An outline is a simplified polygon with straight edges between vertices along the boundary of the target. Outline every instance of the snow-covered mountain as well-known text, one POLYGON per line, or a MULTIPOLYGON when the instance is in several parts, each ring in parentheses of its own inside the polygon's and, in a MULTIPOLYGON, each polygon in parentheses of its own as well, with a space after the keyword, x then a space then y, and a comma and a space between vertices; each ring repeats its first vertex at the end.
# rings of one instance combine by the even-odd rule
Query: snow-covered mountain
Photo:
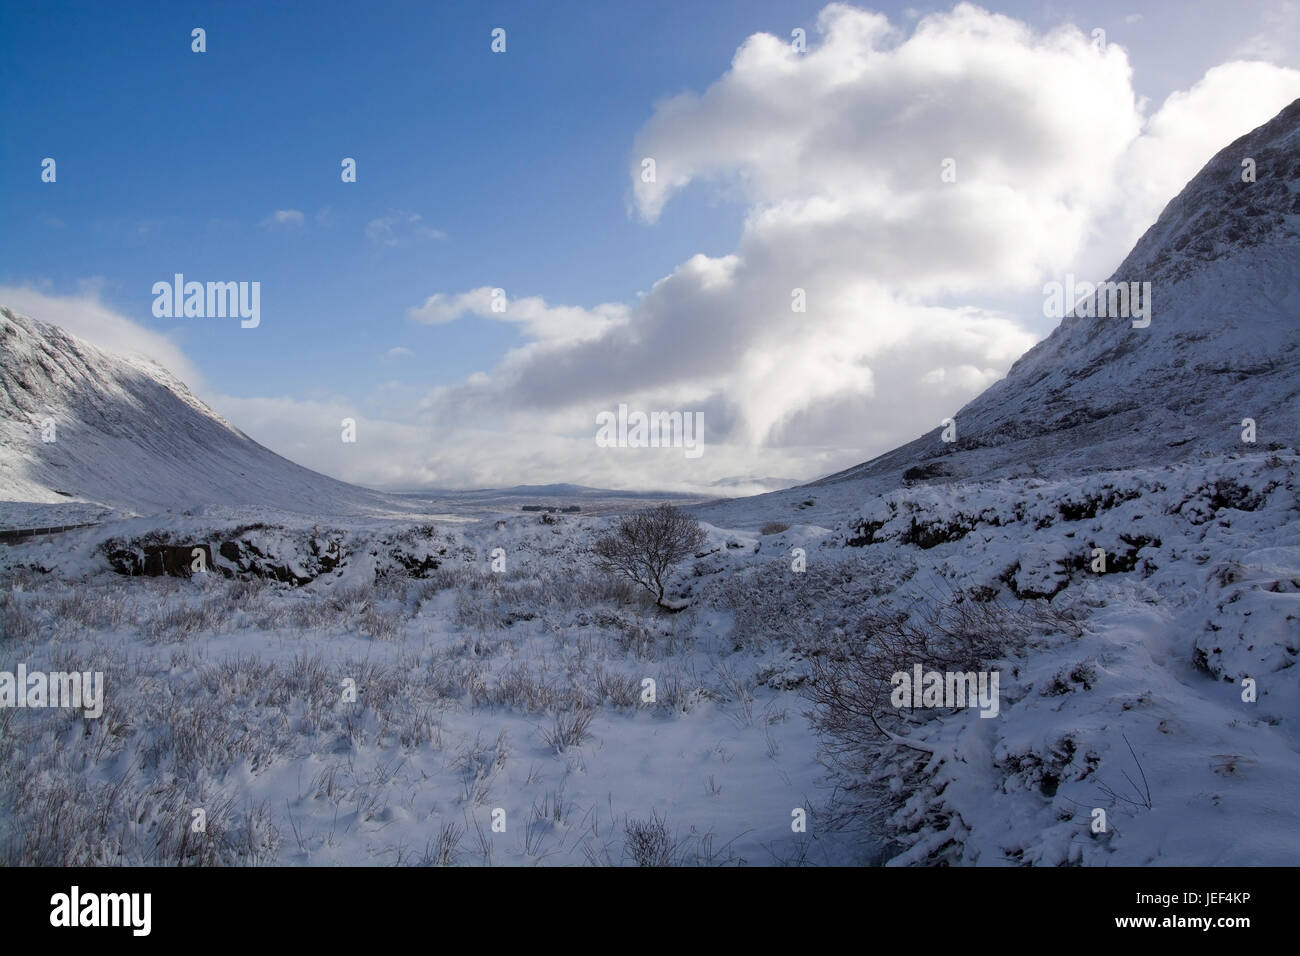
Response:
POLYGON ((1150 326, 1137 329, 1129 317, 1089 317, 1095 308, 1079 308, 1012 366, 1007 376, 955 413, 955 441, 944 441, 942 426, 882 456, 804 486, 744 502, 714 505, 701 511, 711 521, 797 509, 806 501, 807 520, 840 518, 839 510, 907 483, 1078 474, 1172 462, 1210 455, 1299 446, 1300 346, 1300 99, 1267 123, 1225 147, 1172 200, 1109 280, 1152 284, 1150 326), (1242 421, 1255 421, 1256 443, 1244 443, 1242 421), (1255 162, 1255 182, 1243 182, 1243 159, 1255 162))
POLYGON ((86 503, 124 511, 147 513, 216 504, 344 514, 387 511, 394 503, 387 497, 331 479, 292 463, 253 441, 194 396, 183 382, 154 362, 112 354, 48 324, 0 308, 0 501, 57 504, 86 503))

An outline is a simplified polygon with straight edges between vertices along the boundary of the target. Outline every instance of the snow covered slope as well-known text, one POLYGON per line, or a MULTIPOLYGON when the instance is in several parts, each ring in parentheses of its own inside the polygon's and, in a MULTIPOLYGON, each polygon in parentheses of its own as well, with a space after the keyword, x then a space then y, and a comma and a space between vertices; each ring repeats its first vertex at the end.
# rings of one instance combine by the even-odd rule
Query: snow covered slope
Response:
MULTIPOLYGON (((325 477, 286 460, 253 441, 196 398, 183 383, 155 363, 113 355, 59 329, 0 307, 0 501, 59 504, 61 514, 77 501, 140 514, 214 504, 342 514, 411 510, 411 505, 325 477), (41 425, 53 420, 55 441, 43 441, 41 425)), ((36 511, 5 506, 6 523, 20 523, 13 515, 36 511)))
POLYGON ((1010 477, 1041 477, 1161 464, 1209 455, 1300 446, 1300 422, 1295 411, 1300 390, 1300 106, 1298 99, 1269 122, 1222 149, 1166 208, 1110 279, 1151 284, 1152 313, 1148 328, 1135 328, 1128 317, 1097 318, 1073 314, 1011 367, 1009 374, 956 413, 956 441, 943 442, 941 427, 882 456, 805 486, 742 502, 720 503, 700 510, 703 517, 722 524, 768 519, 783 512, 830 525, 862 501, 901 486, 905 479, 950 481, 1010 477), (1242 419, 1257 423, 1257 444, 1242 443, 1242 419), (1242 182, 1242 160, 1249 157, 1256 162, 1256 182, 1242 182))

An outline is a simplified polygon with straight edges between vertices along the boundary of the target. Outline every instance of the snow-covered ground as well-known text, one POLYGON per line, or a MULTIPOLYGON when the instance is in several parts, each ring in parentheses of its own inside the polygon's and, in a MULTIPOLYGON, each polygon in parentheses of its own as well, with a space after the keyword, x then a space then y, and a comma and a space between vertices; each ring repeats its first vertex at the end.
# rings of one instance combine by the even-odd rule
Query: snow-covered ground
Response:
POLYGON ((613 517, 513 515, 433 526, 348 520, 312 524, 291 516, 130 519, 0 550, 12 588, 4 597, 0 669, 103 671, 108 688, 105 716, 95 721, 67 711, 6 709, 0 780, 7 862, 173 862, 177 859, 323 865, 345 863, 577 864, 635 862, 661 820, 674 863, 858 862, 1292 864, 1300 860, 1300 736, 1297 732, 1300 554, 1294 452, 1259 454, 1052 481, 1004 481, 907 488, 869 503, 835 528, 796 524, 768 535, 709 526, 707 546, 682 565, 672 592, 690 608, 669 615, 595 569, 588 548, 613 517), (990 721, 973 710, 880 713, 885 735, 832 761, 834 734, 819 739, 807 675, 891 614, 926 622, 937 607, 990 609, 986 667, 1001 672, 1001 714, 990 721), (211 569, 186 577, 122 577, 133 553, 160 544, 209 547, 211 569), (207 840, 186 839, 193 810, 207 811, 207 840), (1089 832, 1094 807, 1107 811, 1107 831, 1089 832), (1096 547, 1108 552, 1107 574, 1090 570, 1096 547), (1257 702, 1242 701, 1242 678, 1257 682, 1257 702), (807 811, 807 833, 792 830, 795 809, 807 811), (655 681, 654 702, 642 700, 644 679, 655 681))
MULTIPOLYGON (((664 820, 674 861, 769 863, 802 857, 809 847, 790 830, 791 810, 817 800, 815 745, 795 694, 760 686, 757 676, 783 649, 737 653, 725 589, 714 588, 712 604, 669 616, 591 568, 586 550, 600 519, 530 514, 446 527, 285 524, 234 531, 229 523, 123 521, 5 550, 13 591, 5 598, 3 668, 102 670, 109 684, 107 710, 97 722, 69 712, 7 710, 3 771, 6 839, 22 861, 162 862, 176 853, 192 808, 208 808, 208 830, 223 829, 220 860, 315 864, 396 862, 531 863, 626 862, 627 827, 664 820), (212 544, 213 570, 187 578, 121 577, 108 559, 153 532, 176 544, 212 544), (243 573, 220 553, 221 540, 237 540, 310 582, 297 585, 243 573), (322 574, 311 541, 341 545, 341 564, 322 574), (556 723, 590 712, 587 732, 556 742, 556 723), (30 843, 57 806, 65 821, 43 846, 30 843), (643 679, 655 680, 655 702, 643 702, 643 679), (492 832, 493 810, 504 810, 505 832, 492 832), (505 571, 490 569, 495 548, 504 549, 505 571), (355 680, 356 703, 345 702, 342 682, 355 680)), ((731 558, 725 534, 713 532, 706 562, 731 558)), ((823 842, 819 857, 847 859, 853 848, 823 842)))

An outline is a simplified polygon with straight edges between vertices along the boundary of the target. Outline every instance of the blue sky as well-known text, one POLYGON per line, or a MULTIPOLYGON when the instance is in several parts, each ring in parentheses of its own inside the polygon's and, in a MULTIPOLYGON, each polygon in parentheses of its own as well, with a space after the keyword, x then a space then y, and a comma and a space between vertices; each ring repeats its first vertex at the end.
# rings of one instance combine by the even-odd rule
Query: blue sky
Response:
POLYGON ((66 290, 88 276, 102 276, 102 298, 127 315, 152 323, 150 285, 180 269, 195 278, 260 277, 267 319, 255 344, 218 325, 174 323, 184 347, 195 356, 209 382, 234 394, 255 394, 270 377, 292 393, 312 388, 325 369, 360 385, 392 377, 379 355, 398 344, 417 351, 421 379, 446 381, 489 366, 519 336, 499 324, 412 328, 405 311, 438 290, 489 285, 582 306, 626 298, 696 252, 725 252, 735 238, 743 207, 682 203, 653 231, 629 217, 626 159, 633 137, 658 98, 714 79, 749 31, 784 27, 791 9, 816 12, 817 4, 718 4, 526 3, 504 4, 44 4, 22 10, 9 3, 4 16, 6 182, 32 180, 32 147, 58 161, 58 189, 5 189, 3 215, 8 223, 0 282, 46 279, 66 290), (379 247, 365 236, 369 221, 409 212, 448 237, 379 247), (307 219, 301 229, 271 229, 258 225, 278 209, 300 209, 307 219), (341 183, 339 163, 346 155, 359 161, 357 183, 341 183), (208 53, 190 52, 190 29, 207 29, 208 53), (507 28, 506 54, 490 53, 490 30, 507 28))
MULTIPOLYGON (((1082 110, 1079 135, 1114 136, 1116 164, 1146 135, 1188 156, 1134 200, 1090 186, 1065 198, 1099 217, 1122 200, 1135 222, 1096 241, 1097 224, 1078 220, 1079 242, 1031 268, 1006 251, 1007 275, 982 287, 952 276, 900 290, 878 277, 889 303, 1018 313, 1017 326, 978 356, 918 370, 915 388, 955 382, 914 420, 883 409, 874 423, 838 440, 828 427, 850 407, 867 415, 880 387, 844 371, 836 386, 774 408, 762 385, 784 351, 728 332, 691 338, 718 311, 693 286, 679 295, 686 263, 794 259, 817 235, 786 251, 767 245, 754 217, 815 196, 853 208, 852 185, 879 175, 878 166, 783 167, 778 139, 745 136, 791 118, 761 115, 770 96, 700 96, 737 73, 731 59, 753 34, 809 31, 808 116, 835 116, 837 94, 813 76, 821 2, 743 2, 395 4, 295 3, 14 4, 0 6, 0 288, 95 303, 182 351, 201 396, 275 450, 348 480, 399 487, 570 480, 611 485, 696 487, 737 474, 813 477, 920 434, 946 406, 955 411, 1051 326, 1032 314, 1039 282, 1074 264, 1115 265, 1132 236, 1216 148, 1244 131, 1170 111, 1154 122, 1170 93, 1195 89, 1211 68, 1232 61, 1271 63, 1264 99, 1240 121, 1263 121, 1293 94, 1295 7, 1288 3, 1018 3, 996 7, 1029 32, 997 41, 1029 48, 1062 24, 1103 28, 1124 54, 1086 67, 1132 91, 1134 123, 1096 131, 1082 110), (592 413, 637 398, 707 411, 721 452, 685 473, 664 455, 604 467, 590 458, 592 413), (411 316, 431 295, 455 296, 484 286, 582 311, 619 302, 632 316, 605 344, 573 346, 571 330, 539 336, 527 325, 472 314, 427 325, 411 316), (254 331, 229 321, 154 319, 151 286, 179 271, 189 279, 260 281, 262 322, 254 331), (631 165, 648 144, 683 157, 681 187, 639 194, 631 165), (365 456, 336 446, 339 408, 373 423, 365 456), (610 384, 551 398, 540 383, 606 374, 610 384), (660 115, 655 105, 690 90, 695 98, 675 115, 660 115), (640 366, 680 360, 680 368, 633 383, 640 366), (358 182, 340 182, 341 158, 357 159, 358 182), (57 159, 57 183, 40 182, 40 160, 57 159), (207 52, 191 53, 190 30, 206 29, 207 52), (492 28, 506 29, 506 53, 490 52, 492 28), (641 308, 639 296, 663 280, 658 303, 641 308), (628 357, 635 345, 657 342, 642 361, 628 357), (546 409, 547 419, 521 417, 526 405, 546 409), (690 351, 718 351, 711 366, 690 351)), ((989 127, 1007 137, 982 149, 1024 149, 1002 112, 1016 83, 1038 97, 1025 73, 998 77, 972 57, 971 84, 989 83, 989 127)), ((858 107, 843 122, 894 126, 904 111, 872 115, 890 80, 855 78, 858 107)), ((895 50, 934 7, 879 6, 895 34, 869 43, 895 50)), ((1230 115, 1231 88, 1258 86, 1258 75, 1202 84, 1203 114, 1230 115)), ((976 16, 951 24, 976 49, 986 41, 976 16)), ((754 86, 783 70, 769 58, 746 68, 754 86)), ((820 378, 811 354, 789 364, 810 382, 820 378)), ((892 362, 863 345, 855 367, 892 362)), ((939 80, 921 76, 905 92, 914 99, 939 80)), ((823 301, 849 294, 824 276, 823 301)), ((843 17, 834 22, 846 44, 858 36, 843 17)), ((1038 112, 1075 109, 1066 95, 1038 112)))

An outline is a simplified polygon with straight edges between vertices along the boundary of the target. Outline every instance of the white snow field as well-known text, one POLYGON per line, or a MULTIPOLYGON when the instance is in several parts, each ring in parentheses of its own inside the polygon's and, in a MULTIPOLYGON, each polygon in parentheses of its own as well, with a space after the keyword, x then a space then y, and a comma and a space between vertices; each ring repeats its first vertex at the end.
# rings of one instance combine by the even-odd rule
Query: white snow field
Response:
POLYGON ((604 519, 521 516, 456 528, 377 529, 369 525, 234 527, 230 521, 120 521, 7 549, 3 668, 103 671, 109 692, 101 719, 70 711, 5 709, 3 768, 7 862, 622 863, 636 860, 626 827, 663 819, 668 860, 691 863, 908 862, 1145 864, 1296 863, 1300 839, 1295 620, 1300 613, 1300 526, 1292 455, 1264 454, 1048 482, 1035 479, 905 490, 880 499, 857 525, 833 530, 800 524, 771 535, 709 529, 708 543, 677 579, 687 611, 664 615, 596 572, 586 549, 604 519), (990 721, 967 709, 895 729, 932 754, 883 740, 870 762, 841 766, 833 779, 873 783, 832 804, 804 694, 811 662, 861 638, 864 620, 883 613, 927 614, 957 597, 1001 609, 986 667, 1001 671, 1001 715, 990 721), (183 545, 210 544, 213 569, 189 578, 122 577, 111 567, 157 536, 183 545), (193 808, 207 809, 208 840, 186 846, 186 823, 193 808), (1110 553, 1108 574, 1088 569, 1094 545, 1110 553), (1089 834, 1092 808, 1108 811, 1108 833, 1089 834), (1258 702, 1241 701, 1241 677, 1258 682, 1258 702), (808 833, 791 832, 793 809, 808 810, 808 833), (793 547, 806 549, 807 571, 791 570, 793 547), (505 550, 506 572, 491 571, 493 548, 505 550), (506 832, 491 832, 493 809, 505 810, 506 832), (645 677, 656 680, 655 703, 641 701, 645 677), (343 681, 355 680, 357 702, 344 701, 343 681), (280 568, 304 584, 276 582, 280 568))
POLYGON ((673 614, 597 568, 591 548, 617 514, 536 515, 471 494, 439 501, 359 490, 294 466, 241 435, 158 367, 120 359, 32 319, 0 312, 0 523, 11 529, 51 514, 97 525, 0 547, 0 701, 6 672, 102 672, 107 685, 101 717, 70 709, 0 706, 0 864, 30 864, 937 865, 1300 864, 1300 500, 1297 496, 1300 293, 1300 102, 1219 154, 1173 201, 1115 275, 1154 286, 1152 324, 1073 316, 956 416, 956 442, 935 433, 839 475, 768 495, 692 506, 708 537, 672 578, 673 614), (966 706, 894 707, 890 675, 913 667, 999 675, 996 716, 966 706), (40 442, 39 420, 58 418, 58 442, 40 442), (1240 156, 1256 158, 1258 182, 1240 182, 1240 156))

